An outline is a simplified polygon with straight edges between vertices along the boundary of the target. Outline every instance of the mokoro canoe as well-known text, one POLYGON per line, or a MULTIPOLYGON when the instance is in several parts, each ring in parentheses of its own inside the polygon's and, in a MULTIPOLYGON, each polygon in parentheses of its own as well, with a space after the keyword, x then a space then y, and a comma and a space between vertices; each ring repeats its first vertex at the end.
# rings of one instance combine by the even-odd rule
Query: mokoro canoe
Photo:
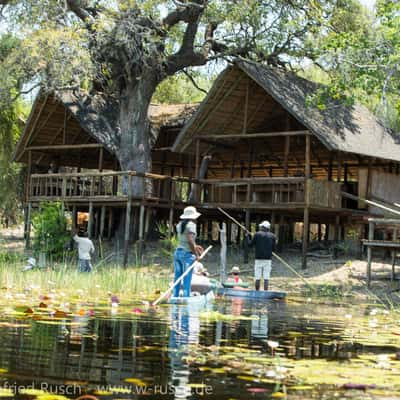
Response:
POLYGON ((213 301, 215 297, 214 293, 211 289, 207 294, 187 297, 171 297, 168 302, 168 303, 173 304, 188 304, 205 305, 213 301))
POLYGON ((253 299, 257 300, 257 299, 261 300, 270 299, 282 299, 286 297, 286 292, 270 291, 261 291, 263 290, 258 291, 254 290, 244 290, 229 288, 217 288, 217 294, 220 295, 232 297, 236 297, 253 299))

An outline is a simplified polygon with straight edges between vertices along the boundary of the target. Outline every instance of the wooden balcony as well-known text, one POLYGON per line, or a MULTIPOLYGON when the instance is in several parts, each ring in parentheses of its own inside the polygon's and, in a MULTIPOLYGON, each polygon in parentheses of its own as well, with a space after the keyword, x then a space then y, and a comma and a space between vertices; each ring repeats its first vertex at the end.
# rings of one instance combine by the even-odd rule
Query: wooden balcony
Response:
POLYGON ((184 205, 190 203, 209 208, 219 205, 230 208, 259 208, 263 209, 278 208, 302 208, 306 206, 320 208, 337 209, 341 208, 340 183, 314 180, 301 177, 275 178, 248 178, 223 180, 209 179, 197 181, 186 178, 168 176, 153 174, 142 174, 130 171, 124 172, 98 172, 46 174, 34 174, 30 176, 28 191, 28 201, 67 201, 74 202, 97 201, 125 202, 130 198, 134 200, 161 203, 167 205, 180 203, 184 205), (145 190, 138 190, 137 185, 145 190), (304 197, 307 191, 308 198, 304 197), (143 194, 134 195, 139 192, 143 194))

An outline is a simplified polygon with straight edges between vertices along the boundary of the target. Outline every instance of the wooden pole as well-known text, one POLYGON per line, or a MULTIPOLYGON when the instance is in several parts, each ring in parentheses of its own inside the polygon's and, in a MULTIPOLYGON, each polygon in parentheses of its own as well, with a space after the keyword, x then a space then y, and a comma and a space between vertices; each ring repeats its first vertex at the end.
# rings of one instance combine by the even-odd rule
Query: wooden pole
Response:
POLYGON ((333 158, 332 153, 330 153, 328 165, 328 181, 332 181, 333 173, 333 158))
POLYGON ((303 216, 303 225, 302 246, 302 268, 303 270, 307 268, 307 252, 308 248, 309 230, 309 208, 305 206, 303 216))
POLYGON ((223 282, 226 280, 226 272, 227 252, 227 226, 225 222, 222 223, 222 228, 220 231, 220 239, 221 245, 220 256, 221 260, 220 263, 220 281, 223 282))
POLYGON ((88 227, 88 237, 91 238, 92 238, 93 228, 93 216, 94 218, 93 211, 93 203, 91 200, 89 203, 89 210, 88 227))
POLYGON ((101 208, 100 228, 100 232, 99 235, 100 239, 103 239, 104 233, 105 224, 106 208, 104 204, 101 208))
MULTIPOLYGON (((244 242, 244 262, 246 265, 249 261, 249 247, 246 239, 244 242)), ((247 231, 250 231, 250 217, 251 219, 250 211, 248 208, 245 212, 245 224, 247 231)))
POLYGON ((338 214, 335 218, 335 226, 334 239, 335 245, 333 254, 334 258, 337 258, 338 256, 338 246, 339 242, 340 224, 340 217, 338 214))
POLYGON ((75 231, 77 226, 77 209, 76 205, 74 205, 72 211, 72 230, 75 231))
POLYGON ((143 252, 144 237, 145 221, 145 207, 143 204, 140 206, 139 223, 139 246, 138 250, 139 255, 139 259, 141 259, 143 252))
MULTIPOLYGON (((368 288, 370 285, 371 279, 371 275, 372 255, 372 246, 367 246, 367 284, 368 288)), ((369 223, 369 227, 368 238, 371 242, 374 238, 374 222, 370 221, 369 223)))
POLYGON ((305 199, 305 204, 303 216, 303 225, 302 248, 302 269, 307 269, 307 255, 309 236, 309 181, 311 172, 310 163, 310 150, 311 144, 309 134, 305 138, 305 186, 304 193, 305 199))
POLYGON ((200 160, 200 141, 198 138, 196 141, 196 153, 195 174, 195 178, 197 179, 199 178, 200 160))
POLYGON ((113 217, 113 208, 111 207, 109 207, 109 211, 108 226, 108 239, 110 240, 112 236, 113 217))
POLYGON ((26 209, 26 218, 25 235, 25 245, 26 249, 29 249, 30 247, 30 243, 31 223, 31 212, 32 206, 31 202, 28 202, 26 209))
POLYGON ((290 149, 290 136, 286 136, 285 139, 284 158, 284 176, 287 177, 288 175, 288 160, 290 149))
POLYGON ((127 267, 128 263, 129 250, 130 230, 131 208, 132 210, 132 177, 129 173, 128 178, 128 199, 126 207, 125 226, 124 243, 123 266, 125 268, 127 267))
POLYGON ((66 145, 67 126, 67 109, 65 106, 64 111, 64 115, 63 132, 63 137, 62 141, 63 145, 66 145))
POLYGON ((31 193, 30 181, 31 177, 32 167, 32 151, 28 151, 28 165, 26 183, 26 201, 28 201, 30 197, 31 193))
POLYGON ((339 182, 341 181, 342 173, 342 157, 340 152, 338 152, 337 159, 338 159, 337 172, 337 182, 339 182))

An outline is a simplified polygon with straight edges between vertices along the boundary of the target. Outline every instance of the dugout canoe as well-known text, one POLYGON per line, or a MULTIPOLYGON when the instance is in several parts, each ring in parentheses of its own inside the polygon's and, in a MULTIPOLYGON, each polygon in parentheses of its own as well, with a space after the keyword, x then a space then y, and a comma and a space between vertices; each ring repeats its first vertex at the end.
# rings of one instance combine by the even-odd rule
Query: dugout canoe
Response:
POLYGON ((207 294, 187 297, 170 297, 170 298, 168 302, 170 304, 190 304, 201 305, 205 305, 213 301, 215 297, 214 293, 211 289, 207 294))
POLYGON ((281 299, 284 299, 286 296, 286 292, 271 291, 267 291, 259 290, 261 291, 251 290, 243 290, 239 289, 227 288, 222 287, 217 289, 217 294, 221 296, 245 298, 255 300, 281 299))

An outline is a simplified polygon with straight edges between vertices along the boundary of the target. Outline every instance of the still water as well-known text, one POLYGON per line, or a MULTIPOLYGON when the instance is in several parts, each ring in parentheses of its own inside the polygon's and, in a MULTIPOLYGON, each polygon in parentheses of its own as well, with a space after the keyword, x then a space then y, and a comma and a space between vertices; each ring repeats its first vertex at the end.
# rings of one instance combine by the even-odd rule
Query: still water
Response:
POLYGON ((45 400, 66 398, 111 399, 217 399, 322 398, 326 399, 349 398, 400 398, 400 362, 393 358, 400 349, 396 328, 399 321, 367 305, 359 305, 353 308, 296 301, 259 303, 235 299, 219 301, 208 307, 163 305, 155 309, 138 304, 113 307, 106 305, 100 307, 76 305, 76 312, 66 315, 48 315, 44 311, 40 317, 3 316, 0 327, 0 396, 22 399, 36 398, 45 400), (373 380, 376 373, 385 379, 373 380))

